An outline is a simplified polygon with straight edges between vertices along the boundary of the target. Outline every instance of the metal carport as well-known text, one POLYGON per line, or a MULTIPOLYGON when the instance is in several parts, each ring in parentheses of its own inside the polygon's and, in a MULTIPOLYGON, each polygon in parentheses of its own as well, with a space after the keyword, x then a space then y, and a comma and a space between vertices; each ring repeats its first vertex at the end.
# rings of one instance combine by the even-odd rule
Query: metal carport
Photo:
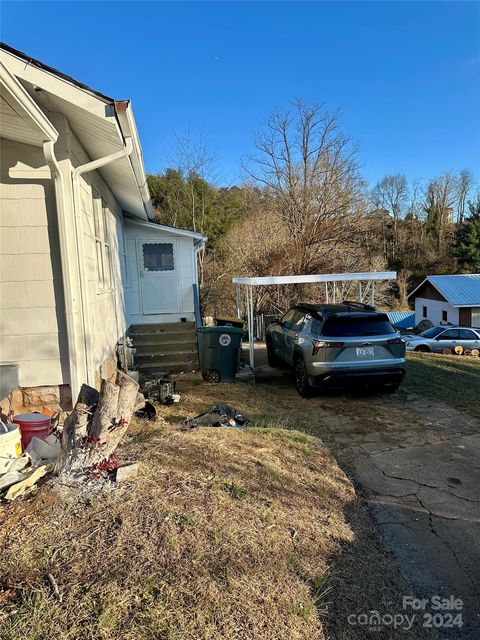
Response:
POLYGON ((350 273, 301 275, 283 276, 239 277, 232 278, 232 282, 236 285, 236 300, 238 317, 242 318, 242 287, 245 288, 247 318, 249 342, 249 352, 250 366, 254 371, 254 317, 253 288, 257 286, 282 285, 312 283, 325 283, 327 303, 329 299, 328 283, 333 283, 332 303, 336 301, 336 291, 335 282, 358 281, 359 285, 359 299, 362 303, 366 298, 368 283, 370 283, 370 291, 371 305, 375 304, 375 281, 396 280, 397 272, 354 272, 350 273), (362 283, 367 283, 366 287, 362 288, 362 283))

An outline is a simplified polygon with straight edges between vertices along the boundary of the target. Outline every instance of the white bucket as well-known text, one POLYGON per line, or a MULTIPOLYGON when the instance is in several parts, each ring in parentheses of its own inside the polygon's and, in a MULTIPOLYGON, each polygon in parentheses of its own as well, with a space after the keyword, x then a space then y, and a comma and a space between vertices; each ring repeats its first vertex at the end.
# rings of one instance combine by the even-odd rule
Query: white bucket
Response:
POLYGON ((21 437, 20 430, 18 425, 9 423, 5 425, 0 420, 0 474, 8 471, 11 464, 14 459, 22 455, 21 437))

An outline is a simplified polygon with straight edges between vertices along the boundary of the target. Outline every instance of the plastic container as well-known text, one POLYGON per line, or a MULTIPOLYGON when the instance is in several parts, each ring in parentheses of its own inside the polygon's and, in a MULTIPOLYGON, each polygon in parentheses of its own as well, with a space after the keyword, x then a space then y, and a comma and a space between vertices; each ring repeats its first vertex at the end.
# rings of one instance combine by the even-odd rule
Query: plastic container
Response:
POLYGON ((204 379, 210 382, 230 382, 235 380, 236 374, 238 367, 238 354, 243 334, 243 329, 239 328, 223 326, 207 327, 198 327, 200 350, 200 364, 204 379))
POLYGON ((21 414, 14 417, 13 422, 19 425, 20 429, 22 446, 24 451, 26 449, 30 441, 34 437, 44 439, 49 435, 51 428, 51 417, 43 414, 35 413, 31 413, 29 414, 21 414))
POLYGON ((5 424, 0 421, 0 474, 7 472, 13 459, 21 456, 22 452, 21 437, 19 427, 18 425, 9 423, 5 424))

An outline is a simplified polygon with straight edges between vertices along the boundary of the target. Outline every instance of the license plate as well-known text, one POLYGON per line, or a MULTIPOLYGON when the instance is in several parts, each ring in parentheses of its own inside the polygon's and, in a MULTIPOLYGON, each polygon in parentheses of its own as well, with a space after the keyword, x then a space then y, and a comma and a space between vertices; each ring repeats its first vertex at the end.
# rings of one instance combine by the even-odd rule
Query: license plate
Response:
POLYGON ((356 356, 359 357, 369 357, 374 356, 374 348, 373 346, 369 346, 367 347, 362 347, 356 348, 356 356))

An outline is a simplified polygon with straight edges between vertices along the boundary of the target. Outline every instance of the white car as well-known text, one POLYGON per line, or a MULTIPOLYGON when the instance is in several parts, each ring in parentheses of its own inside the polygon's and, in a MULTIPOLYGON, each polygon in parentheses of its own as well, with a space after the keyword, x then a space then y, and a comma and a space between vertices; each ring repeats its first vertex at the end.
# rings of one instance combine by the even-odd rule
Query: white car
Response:
POLYGON ((447 325, 449 326, 435 326, 428 329, 417 335, 404 335, 403 338, 406 343, 406 350, 411 351, 442 353, 444 349, 454 350, 456 346, 461 346, 463 350, 476 349, 480 349, 480 329, 476 328, 456 326, 447 325))

